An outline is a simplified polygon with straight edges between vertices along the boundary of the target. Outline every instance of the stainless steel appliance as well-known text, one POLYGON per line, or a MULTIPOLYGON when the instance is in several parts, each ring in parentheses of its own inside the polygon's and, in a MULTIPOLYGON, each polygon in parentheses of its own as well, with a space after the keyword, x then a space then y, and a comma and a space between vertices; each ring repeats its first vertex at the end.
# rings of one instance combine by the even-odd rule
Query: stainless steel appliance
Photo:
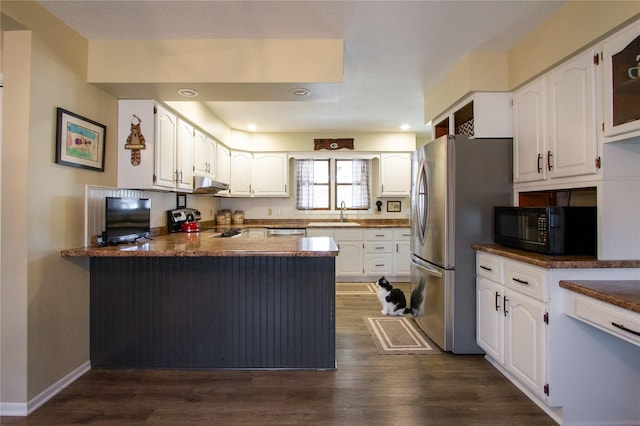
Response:
POLYGON ((443 136, 416 150, 412 159, 411 272, 411 305, 416 323, 437 344, 444 350, 456 353, 483 353, 476 344, 475 329, 475 253, 470 244, 493 242, 493 208, 497 205, 509 205, 512 201, 512 139, 471 139, 461 136, 443 136))
POLYGON ((187 208, 176 209, 167 211, 167 225, 169 233, 182 232, 198 232, 200 228, 199 223, 201 219, 201 213, 197 209, 187 208))
POLYGON ((597 222, 596 207, 557 207, 496 207, 494 214, 494 241, 505 246, 551 255, 595 255, 597 250, 597 222))

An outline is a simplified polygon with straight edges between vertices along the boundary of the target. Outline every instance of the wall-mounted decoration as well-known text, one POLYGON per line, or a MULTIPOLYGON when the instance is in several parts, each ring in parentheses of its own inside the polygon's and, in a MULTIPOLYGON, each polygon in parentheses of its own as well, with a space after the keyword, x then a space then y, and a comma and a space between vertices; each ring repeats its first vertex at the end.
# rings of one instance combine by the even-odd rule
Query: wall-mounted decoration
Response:
POLYGON ((56 160, 56 163, 76 167, 99 171, 104 171, 104 156, 105 148, 106 126, 61 108, 57 108, 56 160))
POLYGON ((333 150, 344 148, 354 150, 354 138, 342 138, 340 139, 314 139, 314 150, 318 150, 322 149, 333 150))
POLYGON ((133 117, 131 122, 130 133, 125 144, 125 149, 131 149, 131 163, 133 166, 137 166, 140 164, 141 160, 140 150, 145 149, 145 139, 141 132, 141 119, 137 115, 133 114, 133 117))
POLYGON ((387 201, 387 212, 401 212, 401 201, 387 201))
POLYGON ((187 193, 177 193, 176 201, 177 207, 178 209, 182 208, 186 208, 187 193))

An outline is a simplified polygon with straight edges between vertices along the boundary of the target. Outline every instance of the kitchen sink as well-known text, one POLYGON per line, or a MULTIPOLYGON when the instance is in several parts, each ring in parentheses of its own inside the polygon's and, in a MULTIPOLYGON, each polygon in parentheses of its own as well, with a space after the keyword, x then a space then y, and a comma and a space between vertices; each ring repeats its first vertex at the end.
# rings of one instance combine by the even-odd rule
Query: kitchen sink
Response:
POLYGON ((356 227, 361 226, 360 223, 354 222, 311 222, 307 224, 307 227, 356 227))

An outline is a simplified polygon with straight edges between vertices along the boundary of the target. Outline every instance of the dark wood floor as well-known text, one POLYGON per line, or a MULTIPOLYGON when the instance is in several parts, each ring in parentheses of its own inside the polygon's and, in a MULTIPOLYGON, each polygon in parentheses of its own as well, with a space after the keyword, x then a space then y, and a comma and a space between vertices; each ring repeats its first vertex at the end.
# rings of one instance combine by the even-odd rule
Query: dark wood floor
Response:
POLYGON ((0 421, 3 425, 102 424, 166 424, 177 425, 252 424, 291 425, 306 424, 353 425, 555 425, 555 423, 479 355, 378 355, 362 317, 379 313, 380 308, 375 296, 339 296, 337 300, 337 371, 219 371, 91 370, 27 418, 3 417, 0 421))

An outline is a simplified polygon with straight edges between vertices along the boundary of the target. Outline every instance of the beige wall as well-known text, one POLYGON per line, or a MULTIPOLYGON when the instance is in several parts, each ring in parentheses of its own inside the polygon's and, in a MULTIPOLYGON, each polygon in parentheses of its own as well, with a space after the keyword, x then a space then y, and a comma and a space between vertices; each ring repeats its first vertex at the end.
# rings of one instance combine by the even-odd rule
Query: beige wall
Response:
POLYGON ((89 360, 89 287, 88 264, 87 260, 73 261, 59 257, 60 250, 83 245, 83 202, 85 185, 114 185, 116 178, 116 154, 117 104, 114 98, 86 82, 87 41, 35 3, 2 1, 2 11, 32 31, 5 34, 4 64, 5 70, 5 102, 23 107, 5 109, 3 139, 13 141, 2 145, 2 205, 13 207, 2 211, 2 261, 3 305, 14 306, 10 312, 2 312, 2 324, 18 325, 20 333, 2 333, 2 362, 19 356, 27 363, 26 368, 2 368, 1 399, 3 403, 25 403, 67 374, 89 360), (105 173, 74 168, 55 164, 56 107, 61 107, 107 125, 105 173), (5 298, 5 286, 15 290, 5 298), (18 94, 14 84, 22 87, 18 94), (30 38, 30 44, 23 38, 30 38))
POLYGON ((506 70, 501 68, 502 58, 497 65, 483 60, 490 57, 487 52, 472 52, 459 63, 434 87, 429 89, 425 95, 425 121, 428 122, 448 109, 457 101, 470 92, 477 91, 511 91, 544 72, 563 60, 601 39, 633 19, 637 19, 640 12, 640 1, 569 1, 565 6, 526 37, 515 47, 507 53, 506 70), (507 80, 495 81, 496 73, 507 80))

